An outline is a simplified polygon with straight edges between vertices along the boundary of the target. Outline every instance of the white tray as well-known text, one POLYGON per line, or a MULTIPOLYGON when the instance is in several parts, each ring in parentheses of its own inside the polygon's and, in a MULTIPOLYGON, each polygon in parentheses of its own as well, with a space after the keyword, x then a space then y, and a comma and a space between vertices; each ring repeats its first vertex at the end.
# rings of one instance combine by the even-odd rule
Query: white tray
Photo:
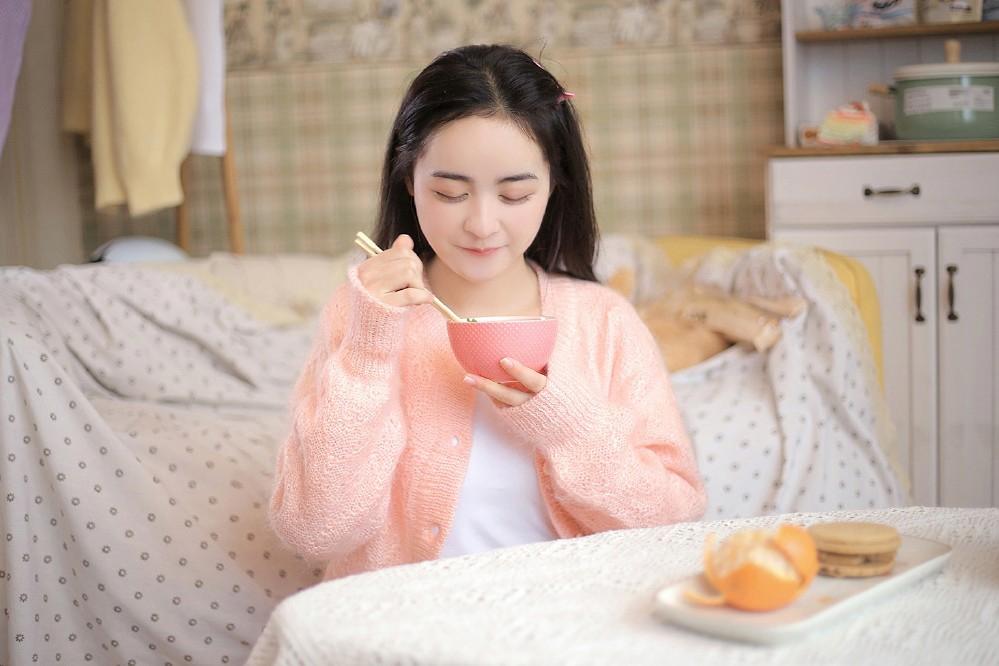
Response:
POLYGON ((901 542, 891 574, 867 578, 835 578, 819 575, 799 598, 786 607, 771 612, 749 612, 736 610, 727 606, 715 607, 694 605, 683 597, 683 589, 690 587, 707 594, 715 594, 700 574, 689 577, 660 590, 655 597, 654 612, 658 617, 684 627, 716 636, 761 644, 777 644, 797 639, 861 608, 867 607, 877 600, 939 569, 951 554, 951 547, 938 542, 901 534, 901 542))

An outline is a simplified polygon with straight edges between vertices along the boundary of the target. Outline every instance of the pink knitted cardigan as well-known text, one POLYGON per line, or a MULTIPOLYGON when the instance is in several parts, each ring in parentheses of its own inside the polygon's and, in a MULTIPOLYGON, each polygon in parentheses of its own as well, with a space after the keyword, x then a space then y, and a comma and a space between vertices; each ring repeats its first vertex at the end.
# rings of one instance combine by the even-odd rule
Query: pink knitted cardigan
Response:
MULTIPOLYGON (((451 523, 470 454, 475 389, 462 383, 464 373, 451 354, 444 318, 429 305, 401 309, 377 302, 358 282, 356 265, 324 310, 317 339, 292 396, 292 428, 279 453, 269 515, 275 532, 304 558, 327 560, 327 579, 438 556, 451 523)), ((558 338, 548 366, 548 386, 521 406, 501 409, 511 436, 534 447, 540 489, 558 536, 573 537, 613 529, 643 527, 699 519, 707 500, 693 454, 661 356, 650 333, 627 301, 602 285, 539 272, 543 313, 558 317, 558 338)))

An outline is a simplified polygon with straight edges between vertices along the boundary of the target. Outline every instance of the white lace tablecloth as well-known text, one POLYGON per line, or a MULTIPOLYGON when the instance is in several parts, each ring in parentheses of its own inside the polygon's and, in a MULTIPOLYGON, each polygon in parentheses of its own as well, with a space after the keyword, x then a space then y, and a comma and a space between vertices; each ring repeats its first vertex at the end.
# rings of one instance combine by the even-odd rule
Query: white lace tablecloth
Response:
POLYGON ((722 664, 999 664, 999 509, 911 508, 817 514, 795 514, 604 533, 588 537, 513 548, 480 555, 402 566, 324 583, 286 599, 273 613, 253 651, 248 664, 499 664, 722 664), (903 533, 949 543, 954 551, 942 570, 802 640, 777 647, 752 646, 700 635, 661 622, 651 615, 654 594, 663 586, 699 571, 705 533, 713 531, 723 535, 740 528, 769 526, 783 520, 807 525, 820 519, 861 519, 893 524, 903 533))

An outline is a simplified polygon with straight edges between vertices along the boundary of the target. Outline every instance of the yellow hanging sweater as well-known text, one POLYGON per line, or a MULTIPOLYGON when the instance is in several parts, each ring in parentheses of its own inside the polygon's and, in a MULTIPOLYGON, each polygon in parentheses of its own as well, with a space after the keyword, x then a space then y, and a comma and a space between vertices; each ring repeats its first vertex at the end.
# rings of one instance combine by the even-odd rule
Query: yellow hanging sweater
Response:
POLYGON ((179 205, 183 198, 179 175, 181 163, 189 151, 193 121, 197 103, 199 73, 196 48, 180 0, 76 0, 67 4, 65 60, 63 78, 63 129, 90 135, 97 209, 126 203, 132 215, 140 215, 161 208, 179 205))

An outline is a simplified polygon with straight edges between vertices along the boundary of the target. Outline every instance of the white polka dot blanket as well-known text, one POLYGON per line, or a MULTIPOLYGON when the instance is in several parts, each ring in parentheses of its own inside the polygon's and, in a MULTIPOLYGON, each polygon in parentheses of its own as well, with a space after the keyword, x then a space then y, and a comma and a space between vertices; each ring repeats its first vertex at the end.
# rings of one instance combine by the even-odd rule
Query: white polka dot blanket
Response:
POLYGON ((846 289, 819 253, 810 249, 766 243, 744 252, 717 250, 703 257, 693 269, 693 279, 737 296, 802 297, 809 305, 799 316, 781 321, 782 337, 768 353, 757 353, 735 346, 695 366, 672 375, 674 389, 694 444, 709 500, 705 519, 714 520, 793 512, 811 512, 892 507, 908 504, 907 482, 898 464, 894 430, 889 418, 862 320, 846 289))
POLYGON ((301 561, 280 546, 268 528, 266 514, 276 446, 285 433, 287 396, 311 342, 312 325, 280 328, 257 320, 190 276, 125 265, 93 265, 38 271, 20 268, 0 269, 0 483, 3 544, 0 550, 0 586, 6 629, 0 633, 0 664, 242 664, 274 605, 282 598, 321 579, 320 566, 301 561))

